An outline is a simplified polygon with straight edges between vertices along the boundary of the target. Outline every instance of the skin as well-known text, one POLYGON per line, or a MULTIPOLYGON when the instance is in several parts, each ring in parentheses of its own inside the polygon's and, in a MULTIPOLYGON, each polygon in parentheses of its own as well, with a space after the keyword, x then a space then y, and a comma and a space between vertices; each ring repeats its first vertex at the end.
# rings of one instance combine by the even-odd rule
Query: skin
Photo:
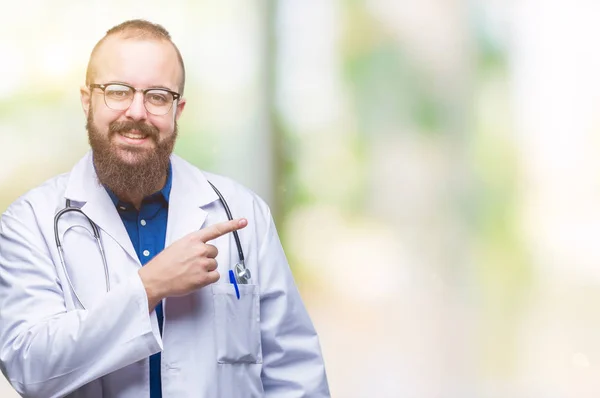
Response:
MULTIPOLYGON (((247 225, 247 219, 236 219, 207 227, 187 235, 166 248, 138 271, 146 291, 150 312, 164 298, 171 296, 183 296, 219 280, 216 257, 218 253, 217 248, 207 242, 230 232, 243 228, 247 225)), ((137 88, 164 87, 179 93, 178 83, 181 79, 181 71, 175 50, 169 42, 158 40, 124 39, 116 35, 107 39, 99 49, 94 60, 96 68, 95 83, 122 82, 137 88)), ((185 99, 181 98, 167 115, 161 116, 152 115, 145 110, 142 93, 136 93, 133 103, 127 110, 117 111, 109 109, 104 102, 102 92, 99 88, 92 91, 84 85, 80 90, 82 106, 86 117, 93 111, 93 122, 96 128, 108 137, 108 125, 114 121, 134 121, 143 122, 158 128, 160 141, 174 134, 175 121, 179 119, 186 103, 185 99)), ((111 137, 119 157, 128 164, 134 165, 147 154, 156 149, 156 143, 151 138, 137 139, 128 138, 116 133, 111 137)), ((132 203, 139 209, 144 196, 125 192, 117 194, 121 200, 132 203)), ((154 189, 159 191, 166 183, 166 173, 154 189)))
MULTIPOLYGON (((108 38, 98 50, 94 61, 96 73, 95 83, 124 82, 137 88, 162 87, 178 92, 178 83, 181 79, 181 71, 175 50, 168 41, 124 39, 118 36, 108 38)), ((124 111, 115 111, 105 105, 102 91, 98 89, 91 90, 83 85, 80 89, 82 106, 87 119, 91 108, 93 106, 94 124, 99 131, 108 133, 108 127, 110 122, 130 120, 147 123, 159 129, 159 141, 173 134, 175 121, 179 119, 187 101, 182 97, 166 115, 158 116, 148 113, 145 108, 142 93, 137 92, 130 107, 124 111)), ((118 154, 123 161, 133 165, 146 153, 153 150, 156 146, 152 139, 131 139, 117 134, 112 137, 113 141, 118 147, 118 154)), ((124 192, 119 194, 119 198, 139 208, 143 199, 143 195, 124 192)), ((166 174, 156 187, 155 191, 160 190, 166 181, 166 174)))

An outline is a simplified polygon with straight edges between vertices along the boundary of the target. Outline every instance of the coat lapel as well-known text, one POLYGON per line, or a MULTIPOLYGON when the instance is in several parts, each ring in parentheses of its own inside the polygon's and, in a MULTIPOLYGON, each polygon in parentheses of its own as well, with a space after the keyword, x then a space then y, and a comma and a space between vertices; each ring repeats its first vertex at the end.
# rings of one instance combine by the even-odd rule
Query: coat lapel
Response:
MULTIPOLYGON (((171 164, 173 169, 172 186, 169 201, 168 220, 165 247, 186 235, 201 228, 207 217, 207 212, 202 207, 219 199, 201 171, 177 156, 172 155, 171 164)), ((134 261, 140 262, 123 223, 110 197, 103 186, 99 184, 93 165, 91 150, 75 166, 71 171, 65 197, 81 206, 81 210, 103 231, 115 240, 134 261)))
POLYGON ((201 228, 205 222, 207 217, 207 212, 202 207, 218 199, 217 195, 209 185, 205 176, 196 168, 183 160, 174 154, 171 158, 171 163, 173 170, 173 176, 171 192, 169 200, 169 208, 167 232, 166 238, 165 247, 188 234, 201 228))
POLYGON ((139 260, 123 223, 113 203, 105 189, 98 181, 93 165, 91 152, 88 152, 75 166, 71 171, 67 187, 64 197, 81 206, 81 210, 103 231, 117 242, 133 260, 139 263, 139 260))

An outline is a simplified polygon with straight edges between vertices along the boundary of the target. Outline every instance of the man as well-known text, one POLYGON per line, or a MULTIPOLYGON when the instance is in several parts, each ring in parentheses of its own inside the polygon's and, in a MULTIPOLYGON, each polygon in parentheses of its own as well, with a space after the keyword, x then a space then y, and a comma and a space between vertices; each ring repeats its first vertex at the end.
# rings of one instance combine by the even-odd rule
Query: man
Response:
POLYGON ((3 373, 18 392, 27 397, 116 397, 120 398, 161 397, 329 397, 329 392, 318 339, 297 291, 267 205, 252 192, 224 177, 202 172, 171 153, 177 136, 177 121, 187 104, 182 96, 186 75, 180 53, 163 26, 132 19, 109 30, 92 51, 81 96, 91 150, 68 174, 57 176, 18 199, 3 214, 0 225, 0 364, 3 373), (224 205, 228 203, 231 213, 245 218, 228 220, 224 205), (232 233, 239 229, 240 250, 232 233))

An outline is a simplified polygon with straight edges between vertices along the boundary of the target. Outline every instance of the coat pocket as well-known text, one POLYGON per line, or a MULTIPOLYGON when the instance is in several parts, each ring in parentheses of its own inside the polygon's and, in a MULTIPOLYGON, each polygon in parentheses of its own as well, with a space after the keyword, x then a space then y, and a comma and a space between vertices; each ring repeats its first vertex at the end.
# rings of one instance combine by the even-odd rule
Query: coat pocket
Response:
POLYGON ((240 296, 238 300, 233 284, 221 283, 211 285, 212 289, 214 305, 214 329, 217 359, 217 363, 262 363, 260 328, 259 295, 257 285, 238 285, 240 296))

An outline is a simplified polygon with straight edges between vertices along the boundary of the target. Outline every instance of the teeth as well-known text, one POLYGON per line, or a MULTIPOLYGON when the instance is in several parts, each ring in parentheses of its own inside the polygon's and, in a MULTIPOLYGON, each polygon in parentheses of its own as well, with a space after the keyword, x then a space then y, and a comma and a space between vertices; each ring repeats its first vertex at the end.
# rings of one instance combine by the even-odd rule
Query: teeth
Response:
POLYGON ((147 135, 141 134, 136 134, 129 132, 124 132, 120 134, 126 138, 135 139, 142 139, 147 137, 147 135))

